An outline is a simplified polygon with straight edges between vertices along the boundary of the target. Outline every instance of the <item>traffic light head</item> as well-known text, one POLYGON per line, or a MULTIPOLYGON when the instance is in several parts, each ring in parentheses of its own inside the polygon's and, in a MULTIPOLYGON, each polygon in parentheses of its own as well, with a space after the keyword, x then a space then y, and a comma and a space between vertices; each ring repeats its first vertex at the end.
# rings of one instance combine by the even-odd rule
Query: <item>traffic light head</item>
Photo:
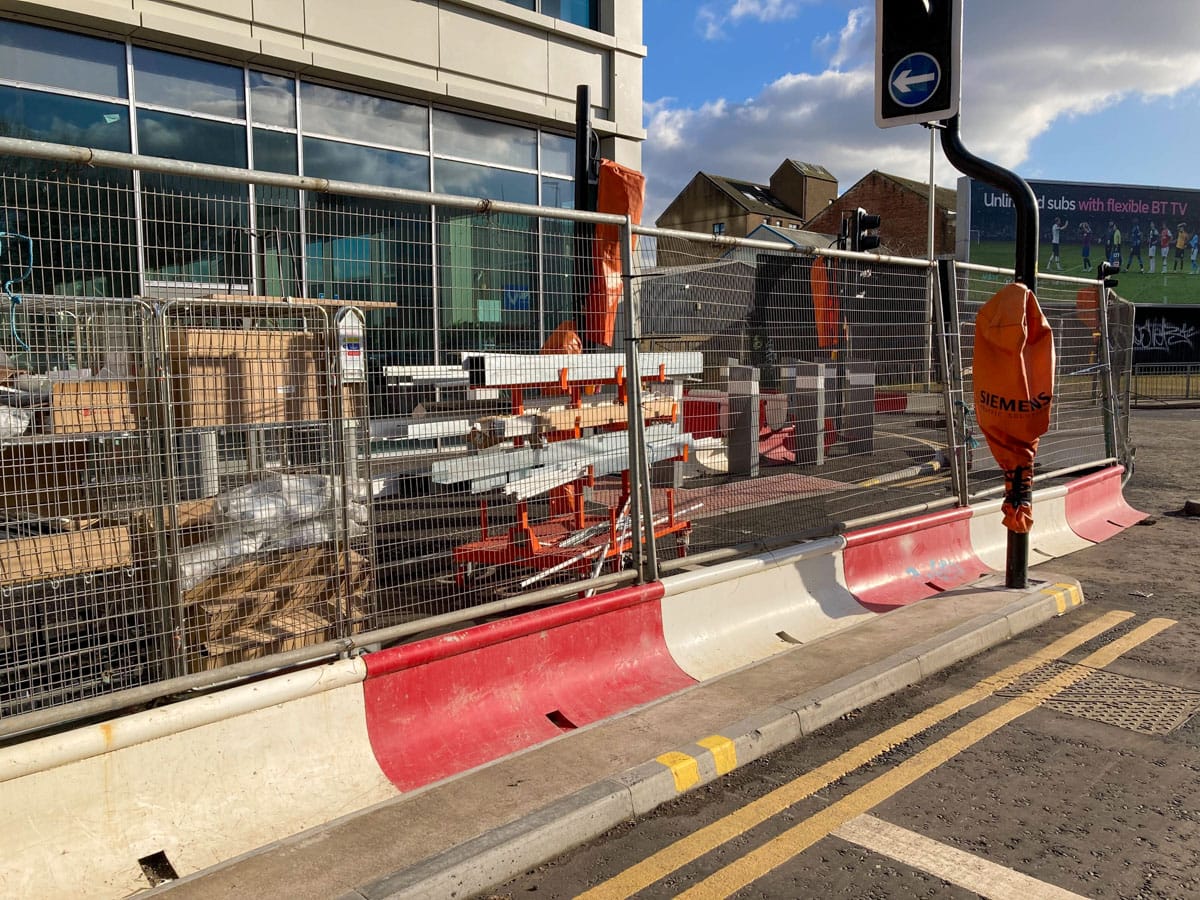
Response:
POLYGON ((867 233, 879 229, 881 222, 881 216, 868 213, 860 207, 854 211, 851 232, 851 250, 858 252, 865 252, 877 249, 880 245, 879 235, 867 233))

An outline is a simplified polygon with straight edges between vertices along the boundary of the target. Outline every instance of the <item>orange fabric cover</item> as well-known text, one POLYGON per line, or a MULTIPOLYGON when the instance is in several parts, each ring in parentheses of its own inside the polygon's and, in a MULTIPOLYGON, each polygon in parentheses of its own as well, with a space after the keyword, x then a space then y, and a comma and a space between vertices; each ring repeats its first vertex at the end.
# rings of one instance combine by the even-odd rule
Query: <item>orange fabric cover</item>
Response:
MULTIPOLYGON (((595 229, 595 244, 594 275, 585 313, 585 334, 594 343, 605 346, 613 346, 616 314, 624 293, 622 280, 620 230, 616 225, 598 224, 595 229)), ((645 177, 639 172, 609 160, 601 160, 597 198, 597 211, 630 216, 634 224, 640 224, 644 203, 645 177)), ((637 238, 635 234, 632 239, 635 249, 637 238)))
POLYGON ((569 320, 560 323, 552 333, 547 337, 540 350, 541 354, 581 354, 583 350, 582 342, 575 329, 575 323, 569 320))
POLYGON ((974 393, 976 418, 994 457, 1005 472, 1007 493, 1003 507, 1004 525, 1011 531, 1027 533, 1033 526, 1031 489, 1033 465, 1040 437, 1048 429, 1054 389, 1055 354, 1051 330, 1033 292, 1023 285, 1015 282, 1002 288, 982 308, 976 318, 974 361, 974 393))
POLYGON ((1099 329, 1099 290, 1095 287, 1088 287, 1078 290, 1076 298, 1076 313, 1080 320, 1095 334, 1099 329))
POLYGON ((836 292, 836 285, 831 283, 834 279, 835 273, 830 271, 833 263, 820 256, 813 262, 810 278, 813 292, 814 314, 819 349, 829 349, 837 347, 839 335, 840 302, 836 292))

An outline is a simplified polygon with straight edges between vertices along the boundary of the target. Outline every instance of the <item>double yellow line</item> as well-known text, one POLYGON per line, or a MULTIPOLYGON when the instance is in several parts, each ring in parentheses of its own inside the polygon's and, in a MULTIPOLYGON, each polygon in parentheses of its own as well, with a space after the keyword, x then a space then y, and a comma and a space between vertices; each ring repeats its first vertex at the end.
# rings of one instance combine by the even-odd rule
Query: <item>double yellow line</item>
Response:
MULTIPOLYGON (((631 896, 858 769, 894 747, 917 736, 959 712, 1009 686, 1044 663, 1052 662, 1132 617, 1132 613, 1113 610, 960 693, 875 736, 829 762, 695 832, 581 895, 588 900, 614 900, 631 896)), ((1041 705, 1044 701, 1174 624, 1172 619, 1151 620, 1111 642, 1030 691, 979 717, 857 790, 718 871, 679 896, 690 900, 730 896, 833 832, 844 823, 869 810, 1008 723, 1041 705)))

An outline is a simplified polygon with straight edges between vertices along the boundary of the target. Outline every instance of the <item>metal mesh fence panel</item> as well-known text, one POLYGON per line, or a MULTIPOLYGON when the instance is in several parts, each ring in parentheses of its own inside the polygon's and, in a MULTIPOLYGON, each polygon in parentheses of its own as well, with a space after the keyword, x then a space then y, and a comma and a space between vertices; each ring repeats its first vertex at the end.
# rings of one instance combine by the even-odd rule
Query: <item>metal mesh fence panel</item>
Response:
POLYGON ((168 424, 165 444, 169 488, 161 538, 173 593, 175 652, 170 658, 170 675, 181 675, 266 656, 360 631, 371 623, 370 487, 352 465, 364 396, 332 359, 330 313, 317 305, 222 299, 171 300, 159 311, 161 361, 167 390, 158 398, 168 424))
POLYGON ((142 684, 159 676, 162 649, 173 639, 164 617, 166 596, 155 550, 141 547, 141 537, 153 534, 166 482, 158 446, 146 338, 152 334, 152 312, 145 303, 27 298, 6 310, 0 394, 0 586, 0 717, 142 684))
MULTIPOLYGON (((357 185, 313 193, 311 183, 247 173, 222 181, 177 174, 95 168, 8 158, 0 182, 0 274, 8 286, 0 342, 0 719, 61 707, 142 685, 216 683, 231 664, 243 675, 275 668, 290 650, 315 657, 592 592, 599 584, 657 576, 659 563, 687 553, 783 543, 950 505, 999 486, 1002 479, 971 426, 971 338, 975 311, 1008 276, 978 267, 960 267, 953 304, 939 302, 926 261, 636 229, 636 240, 611 218, 357 185)), ((1038 460, 1043 473, 1126 455, 1133 307, 1114 301, 1104 321, 1079 295, 1091 282, 1046 278, 1039 296, 1055 330, 1061 398, 1038 460)))
POLYGON ((698 550, 793 537, 827 535, 843 529, 850 523, 921 505, 953 502, 948 474, 947 435, 942 391, 934 368, 929 323, 929 269, 926 263, 785 247, 772 249, 728 241, 722 243, 665 235, 658 238, 655 257, 642 252, 635 271, 640 298, 642 348, 701 353, 704 371, 686 380, 682 391, 683 427, 692 444, 690 459, 656 475, 660 483, 672 485, 676 505, 693 509, 691 547, 698 550))
MULTIPOLYGON (((1098 282, 1040 274, 1036 296, 1053 332, 1056 363, 1056 392, 1049 429, 1040 439, 1037 458, 1037 475, 1075 471, 1097 461, 1118 457, 1123 437, 1112 431, 1121 412, 1119 395, 1122 372, 1128 369, 1127 357, 1113 349, 1113 381, 1108 383, 1108 362, 1103 344, 1098 282)), ((973 395, 972 367, 975 316, 992 295, 1011 279, 1011 274, 979 266, 959 265, 957 285, 963 359, 966 441, 969 447, 969 491, 972 496, 997 492, 1004 487, 1003 475, 974 424, 973 410, 969 408, 973 395)), ((1129 339, 1127 304, 1110 305, 1107 326, 1114 330, 1110 339, 1129 339)))

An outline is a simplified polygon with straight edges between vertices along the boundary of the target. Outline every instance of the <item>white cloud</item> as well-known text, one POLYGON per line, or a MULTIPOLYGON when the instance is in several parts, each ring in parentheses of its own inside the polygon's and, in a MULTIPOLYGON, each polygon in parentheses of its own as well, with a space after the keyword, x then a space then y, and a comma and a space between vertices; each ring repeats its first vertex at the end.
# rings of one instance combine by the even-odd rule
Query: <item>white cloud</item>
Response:
POLYGON ((747 17, 756 19, 760 21, 778 21, 794 17, 798 12, 798 3, 793 0, 735 0, 729 11, 729 17, 735 21, 747 17))
MULTIPOLYGON (((965 13, 962 140, 973 153, 1015 169, 1028 157, 1032 142, 1055 123, 1099 110, 1131 94, 1149 98, 1172 96, 1200 84, 1200 48, 1192 29, 1170 26, 1194 19, 1194 0, 1157 0, 1145 5, 1120 4, 1099 17, 1088 0, 1058 0, 1050 7, 1042 0, 1008 0, 1004 3, 969 3, 965 13)), ((652 220, 698 170, 765 182, 783 159, 793 158, 825 165, 837 178, 843 191, 873 168, 922 180, 928 177, 928 134, 913 126, 879 130, 874 124, 874 20, 872 7, 851 8, 841 31, 813 40, 828 68, 818 73, 784 73, 753 98, 736 102, 715 98, 697 107, 685 107, 665 98, 646 105, 648 137, 643 154, 648 183, 647 216, 652 220)), ((938 152, 938 183, 952 184, 957 174, 938 152)), ((790 4, 736 0, 763 14, 790 4)), ((728 21, 734 7, 726 4, 720 22, 728 21)))
POLYGON ((726 37, 725 26, 730 23, 735 24, 746 18, 764 22, 782 21, 796 17, 799 12, 800 0, 735 0, 731 3, 727 0, 720 3, 705 3, 697 12, 697 27, 706 40, 715 40, 726 37))

